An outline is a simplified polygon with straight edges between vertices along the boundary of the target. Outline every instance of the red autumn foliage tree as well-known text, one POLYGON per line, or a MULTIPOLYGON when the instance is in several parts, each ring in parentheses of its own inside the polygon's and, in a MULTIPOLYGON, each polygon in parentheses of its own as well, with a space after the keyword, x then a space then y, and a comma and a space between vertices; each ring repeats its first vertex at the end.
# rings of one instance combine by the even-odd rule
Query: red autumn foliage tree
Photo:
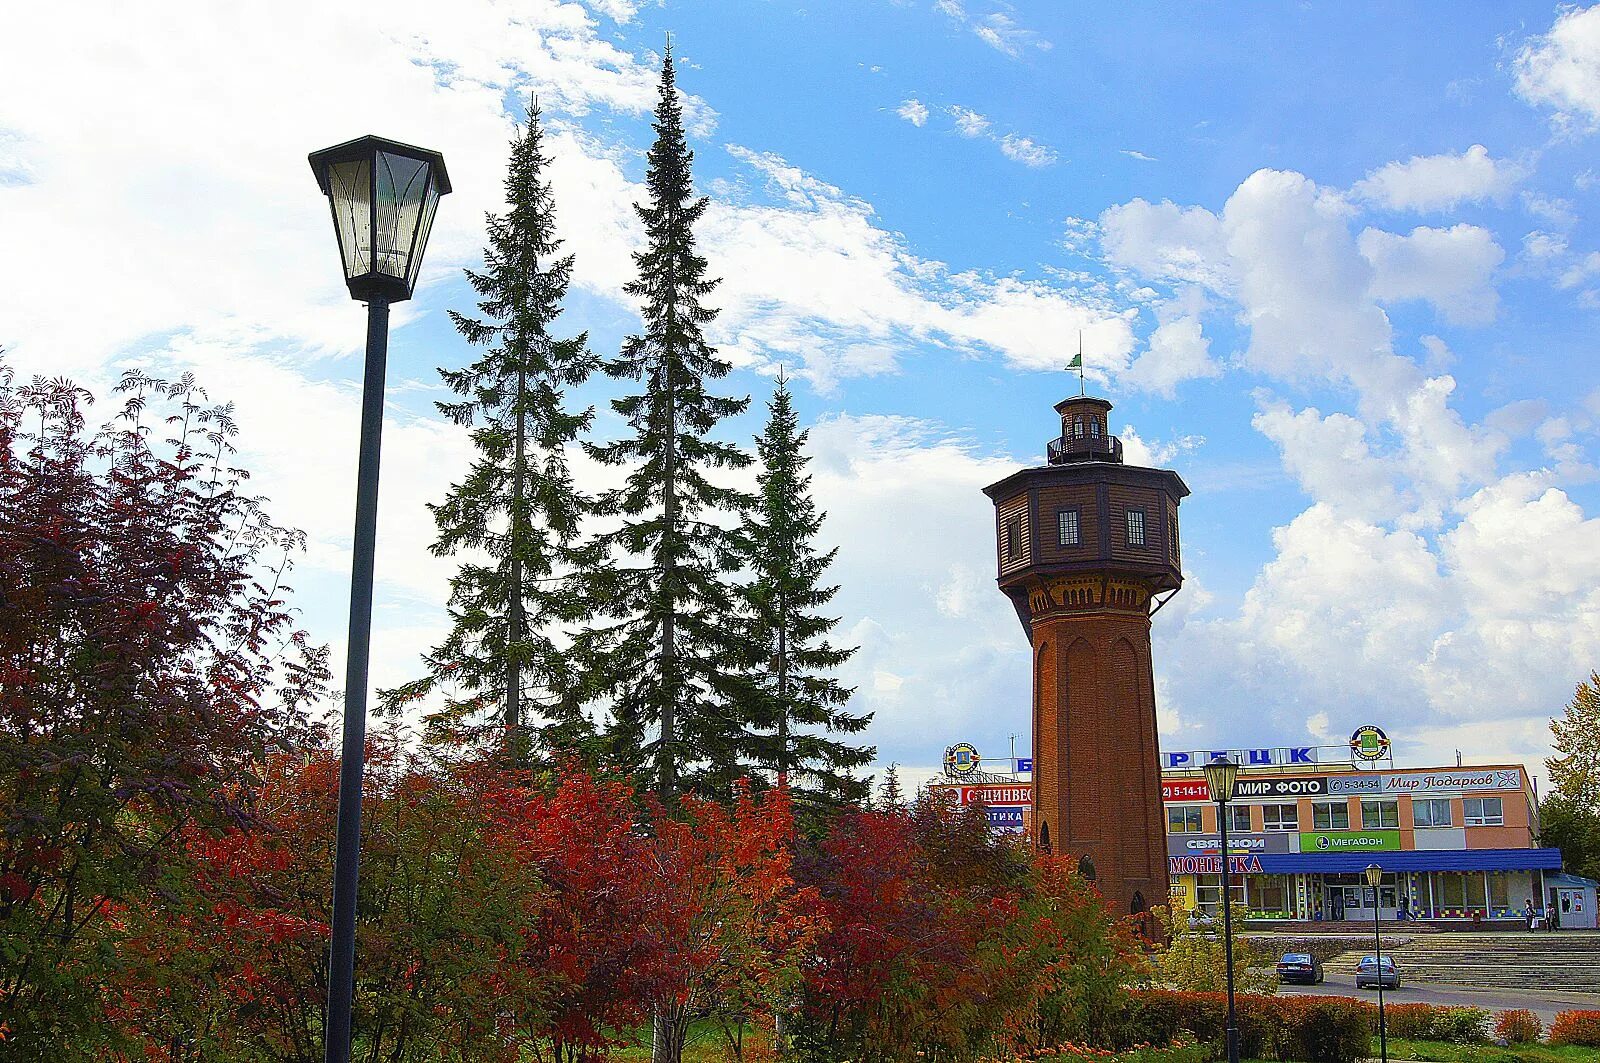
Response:
MULTIPOLYGON (((1093 887, 1062 862, 1031 857, 1017 842, 990 834, 981 810, 957 810, 924 797, 909 806, 849 813, 840 818, 800 877, 818 889, 826 928, 806 966, 804 1004, 797 1017, 795 1043, 804 1059, 850 1058, 872 1063, 910 1057, 969 1059, 982 1050, 1040 1046, 1047 1037, 1088 1035, 1101 1019, 1095 1006, 1114 999, 1139 973, 1138 949, 1130 932, 1109 913, 1093 887)), ((1114 1007, 1103 1016, 1108 1024, 1118 1012, 1114 1007)))
MULTIPOLYGON (((521 859, 492 812, 491 794, 507 785, 500 769, 474 761, 440 763, 406 747, 399 732, 389 727, 371 738, 365 786, 355 1026, 361 1059, 517 1061, 548 1025, 547 999, 553 976, 530 945, 549 898, 532 865, 521 859)), ((339 762, 330 752, 273 758, 260 792, 261 826, 188 839, 197 863, 197 888, 193 904, 133 912, 115 1021, 137 1038, 144 1057, 175 1063, 214 1059, 311 1063, 321 1059, 332 848, 339 762)))
POLYGON ((120 907, 181 894, 189 881, 176 841, 194 827, 223 829, 253 818, 248 769, 285 738, 305 738, 305 708, 327 681, 326 657, 295 625, 283 582, 302 538, 270 522, 259 499, 244 492, 245 474, 228 466, 235 429, 228 406, 209 406, 190 377, 170 384, 129 373, 117 390, 126 398, 118 418, 96 430, 88 426, 88 393, 61 379, 18 385, 0 368, 0 818, 0 1017, 12 1058, 61 1058, 61 1046, 115 1040, 102 1012, 105 984, 118 965, 122 923, 107 917, 120 907))

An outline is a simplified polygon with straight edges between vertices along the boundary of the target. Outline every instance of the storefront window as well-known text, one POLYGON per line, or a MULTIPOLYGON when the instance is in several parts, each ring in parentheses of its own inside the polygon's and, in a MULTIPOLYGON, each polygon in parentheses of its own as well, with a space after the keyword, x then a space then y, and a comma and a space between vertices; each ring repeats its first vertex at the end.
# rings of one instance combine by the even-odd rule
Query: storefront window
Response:
POLYGON ((1451 806, 1449 799, 1420 799, 1414 798, 1412 803, 1414 824, 1415 828, 1436 828, 1452 826, 1451 806))
POLYGON ((1503 825, 1503 802, 1501 798, 1467 798, 1464 802, 1464 825, 1469 826, 1503 825))
POLYGON ((1394 801, 1376 800, 1363 800, 1361 804, 1362 814, 1362 828, 1368 830, 1397 828, 1399 824, 1398 803, 1394 801))
MULTIPOLYGON (((1196 875, 1196 897, 1198 906, 1208 911, 1218 911, 1221 894, 1221 875, 1196 875)), ((1232 902, 1236 905, 1243 905, 1245 900, 1245 888, 1241 876, 1232 878, 1230 882, 1230 893, 1232 902)))
POLYGON ((1438 888, 1437 903, 1439 908, 1454 909, 1464 908, 1469 904, 1466 888, 1466 875, 1458 872, 1447 872, 1437 875, 1437 884, 1438 888))
POLYGON ((1497 871, 1487 873, 1487 882, 1488 902, 1491 908, 1508 908, 1511 904, 1511 898, 1509 876, 1506 872, 1497 871))
POLYGON ((1246 890, 1249 910, 1257 912, 1286 913, 1290 911, 1290 896, 1289 877, 1285 875, 1252 875, 1247 877, 1246 890))
POLYGON ((1270 804, 1263 806, 1263 815, 1264 831, 1299 831, 1297 806, 1293 804, 1270 804))
POLYGON ((1200 833, 1202 829, 1201 820, 1201 808, 1197 806, 1191 807, 1172 807, 1167 810, 1169 823, 1168 828, 1168 833, 1200 833))
POLYGON ((1313 826, 1315 830, 1344 830, 1349 828, 1349 812, 1347 802, 1319 802, 1313 804, 1313 826))

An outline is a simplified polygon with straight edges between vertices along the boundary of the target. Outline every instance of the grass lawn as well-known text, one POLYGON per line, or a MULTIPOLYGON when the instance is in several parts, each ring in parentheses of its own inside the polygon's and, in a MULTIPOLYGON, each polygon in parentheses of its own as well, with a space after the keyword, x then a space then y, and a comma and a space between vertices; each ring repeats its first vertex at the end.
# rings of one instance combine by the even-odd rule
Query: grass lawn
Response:
POLYGON ((1461 1045, 1430 1041, 1416 1041, 1391 1038, 1388 1043, 1390 1059, 1428 1060, 1443 1063, 1576 1063, 1581 1060, 1591 1062, 1597 1058, 1597 1048, 1574 1046, 1529 1045, 1506 1047, 1491 1045, 1461 1045))

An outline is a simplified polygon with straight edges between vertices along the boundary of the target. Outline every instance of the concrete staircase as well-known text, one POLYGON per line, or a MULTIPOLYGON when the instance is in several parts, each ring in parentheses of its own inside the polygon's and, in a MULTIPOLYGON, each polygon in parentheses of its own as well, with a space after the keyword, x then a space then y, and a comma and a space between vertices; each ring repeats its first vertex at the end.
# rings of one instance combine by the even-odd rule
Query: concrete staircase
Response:
MULTIPOLYGON (((1496 932, 1445 932, 1419 935, 1386 953, 1395 957, 1404 982, 1411 984, 1434 983, 1479 988, 1505 988, 1600 993, 1600 931, 1571 930, 1551 932, 1500 931, 1496 932)), ((1360 958, 1371 951, 1370 943, 1340 955, 1326 964, 1326 971, 1352 975, 1360 958)))

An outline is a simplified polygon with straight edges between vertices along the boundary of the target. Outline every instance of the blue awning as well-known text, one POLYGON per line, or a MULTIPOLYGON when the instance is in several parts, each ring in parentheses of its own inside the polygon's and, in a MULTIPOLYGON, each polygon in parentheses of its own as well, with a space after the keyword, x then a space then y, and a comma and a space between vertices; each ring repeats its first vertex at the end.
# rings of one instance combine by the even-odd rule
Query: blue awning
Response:
POLYGON ((1370 864, 1377 863, 1387 872, 1458 871, 1558 870, 1561 866, 1561 851, 1554 848, 1530 848, 1524 849, 1435 850, 1414 850, 1377 852, 1260 854, 1259 859, 1264 873, 1359 873, 1370 864))

